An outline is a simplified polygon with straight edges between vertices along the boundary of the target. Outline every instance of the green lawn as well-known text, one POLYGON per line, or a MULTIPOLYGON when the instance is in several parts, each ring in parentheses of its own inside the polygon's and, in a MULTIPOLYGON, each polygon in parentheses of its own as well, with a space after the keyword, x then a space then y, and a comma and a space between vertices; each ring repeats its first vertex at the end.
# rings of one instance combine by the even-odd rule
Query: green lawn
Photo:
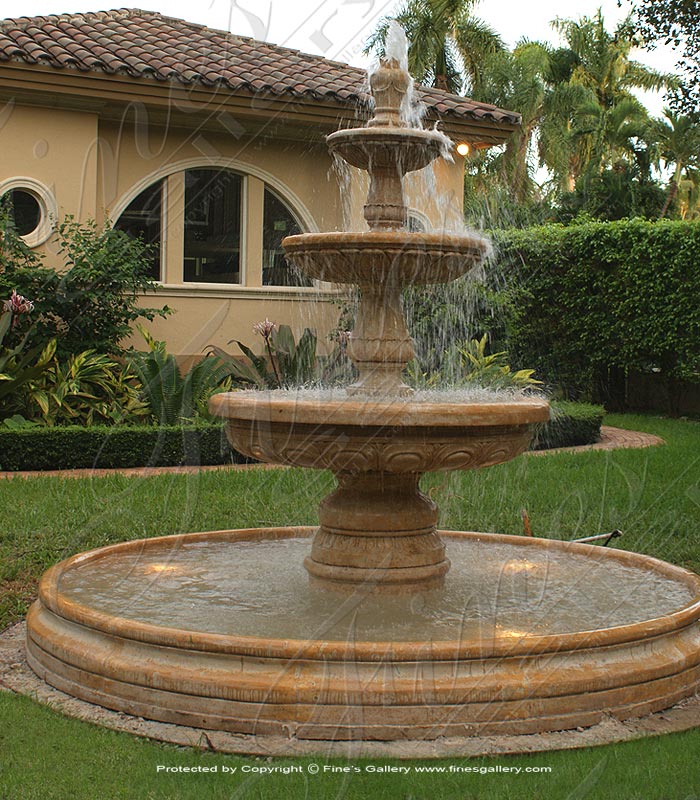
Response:
MULTIPOLYGON (((350 761, 317 759, 321 773, 309 774, 310 759, 265 761, 206 754, 151 743, 64 718, 26 698, 0 693, 0 800, 74 800, 222 798, 421 798, 556 800, 688 800, 700 798, 700 731, 581 751, 466 761, 457 759, 428 762, 350 761), (166 774, 156 766, 217 766, 218 772, 166 774), (464 773, 455 770, 462 767, 521 768, 522 773, 464 773), (367 771, 391 763, 411 768, 408 774, 367 771), (263 767, 299 767, 301 772, 267 774, 251 771, 263 767), (551 773, 525 773, 527 767, 552 767, 551 773), (445 768, 445 772, 419 773, 418 767, 445 768), (348 772, 323 772, 328 765, 348 772)), ((441 506, 443 527, 521 533, 520 510, 526 506, 535 534, 567 539, 619 528, 626 534, 618 545, 700 570, 700 423, 647 417, 608 417, 607 423, 657 433, 669 444, 651 449, 526 457, 482 472, 431 476, 425 483, 441 506)), ((292 470, 253 471, 132 479, 118 476, 93 480, 40 479, 0 481, 0 629, 23 616, 43 570, 72 553, 115 541, 177 532, 281 524, 313 524, 317 502, 333 485, 329 475, 292 470)))

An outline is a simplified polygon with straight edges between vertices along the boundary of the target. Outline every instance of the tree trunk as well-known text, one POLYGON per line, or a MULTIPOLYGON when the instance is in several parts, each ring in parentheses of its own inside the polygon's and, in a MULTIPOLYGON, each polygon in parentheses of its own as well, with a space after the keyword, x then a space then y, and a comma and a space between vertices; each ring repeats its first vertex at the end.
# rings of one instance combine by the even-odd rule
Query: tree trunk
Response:
POLYGON ((681 175, 681 164, 677 165, 675 174, 670 186, 668 192, 663 208, 661 210, 659 217, 660 219, 664 219, 675 197, 678 192, 681 175))
POLYGON ((441 89, 447 91, 449 91, 447 76, 443 74, 437 74, 434 81, 435 88, 441 89))

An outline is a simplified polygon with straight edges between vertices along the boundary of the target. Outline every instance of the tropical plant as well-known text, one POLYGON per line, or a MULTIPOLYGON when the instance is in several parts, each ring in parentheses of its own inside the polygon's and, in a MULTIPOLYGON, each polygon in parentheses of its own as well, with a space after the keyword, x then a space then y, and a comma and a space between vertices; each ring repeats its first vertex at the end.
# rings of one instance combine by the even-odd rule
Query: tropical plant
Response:
POLYGON ((26 332, 21 337, 18 344, 9 348, 5 343, 6 336, 21 326, 22 319, 30 314, 34 308, 33 302, 20 295, 14 288, 9 298, 0 305, 0 418, 9 416, 12 406, 23 386, 38 377, 47 369, 55 350, 55 342, 51 342, 46 348, 38 346, 25 351, 25 346, 28 338, 26 332))
MULTIPOLYGON (((504 49, 504 45, 499 35, 488 25, 470 14, 476 0, 407 0, 393 16, 405 31, 409 42, 408 67, 412 75, 421 83, 459 94, 463 91, 477 92, 483 76, 483 62, 487 56, 504 49)), ((384 18, 369 38, 365 49, 366 53, 374 52, 379 57, 384 56, 384 50, 390 19, 384 18)))
POLYGON ((658 209, 663 202, 664 192, 659 184, 640 172, 636 165, 620 160, 611 168, 605 169, 602 174, 581 178, 577 183, 573 192, 565 193, 559 201, 556 212, 556 220, 565 223, 599 220, 605 221, 632 218, 655 219, 658 215, 658 209))
POLYGON ((683 178, 680 183, 677 197, 679 217, 683 220, 696 220, 700 215, 700 170, 687 168, 684 172, 683 178))
POLYGON ((569 82, 582 85, 593 91, 600 106, 610 108, 622 99, 631 97, 631 89, 643 89, 649 91, 666 89, 678 84, 677 76, 654 70, 630 58, 633 50, 642 46, 642 40, 635 32, 630 18, 621 21, 613 33, 607 32, 600 8, 594 17, 583 16, 577 19, 556 18, 552 24, 562 37, 573 56, 569 82))
POLYGON ((45 346, 38 345, 30 348, 26 348, 27 336, 23 337, 18 345, 11 347, 4 346, 5 339, 12 326, 15 316, 10 310, 0 311, 0 419, 14 415, 22 391, 26 385, 37 379, 48 370, 55 353, 56 344, 53 340, 45 346))
POLYGON ((128 351, 126 355, 128 365, 141 383, 142 398, 160 425, 174 425, 200 417, 209 418, 207 403, 212 394, 230 389, 233 372, 231 366, 214 355, 208 355, 192 366, 184 377, 174 355, 167 352, 165 342, 156 340, 139 324, 138 329, 148 346, 149 351, 128 351))
POLYGON ((345 350, 345 341, 340 337, 332 353, 326 357, 319 356, 317 335, 313 330, 306 328, 297 342, 291 328, 266 319, 253 326, 254 331, 263 337, 265 353, 258 355, 240 341, 235 341, 245 358, 245 361, 215 346, 210 347, 211 352, 227 365, 233 378, 239 382, 260 388, 285 388, 316 385, 332 385, 344 382, 351 374, 351 368, 345 350))
POLYGON ((48 426, 77 424, 81 425, 131 423, 144 419, 150 412, 148 407, 140 398, 140 388, 135 379, 135 373, 106 355, 87 350, 82 353, 69 356, 63 363, 55 356, 41 376, 26 385, 22 400, 22 413, 31 421, 40 422, 48 426))
POLYGON ((123 366, 106 356, 90 350, 71 356, 62 364, 57 357, 56 339, 51 340, 44 346, 26 347, 27 333, 14 348, 3 347, 6 334, 13 329, 18 333, 35 306, 32 302, 13 291, 10 299, 3 304, 0 314, 0 419, 5 427, 18 428, 26 425, 42 423, 49 426, 74 423, 88 425, 94 422, 117 422, 132 421, 147 413, 146 406, 139 401, 133 375, 123 366))
POLYGON ((478 90, 473 94, 476 99, 516 111, 522 116, 517 130, 509 138, 502 153, 491 165, 499 173, 499 182, 510 187, 511 193, 516 202, 521 202, 532 196, 534 188, 532 177, 533 160, 531 156, 533 134, 542 121, 545 110, 547 95, 546 79, 549 69, 550 52, 546 46, 537 42, 521 41, 512 52, 502 51, 491 55, 485 62, 484 76, 478 90))
POLYGON ((674 166, 674 172, 669 182, 666 198, 659 214, 660 218, 664 218, 668 212, 679 190, 684 177, 684 172, 689 168, 697 167, 700 163, 700 121, 697 116, 684 116, 667 108, 663 110, 665 119, 654 120, 652 128, 657 143, 661 158, 667 168, 674 166))
POLYGON ((480 339, 472 339, 468 341, 456 344, 455 349, 459 357, 461 377, 460 383, 468 385, 475 385, 497 389, 523 389, 537 385, 541 385, 541 381, 534 378, 535 369, 524 369, 513 371, 508 361, 508 355, 506 351, 487 354, 488 337, 485 333, 480 339))
MULTIPOLYGON (((562 37, 568 56, 568 70, 560 71, 557 83, 565 82, 569 87, 579 87, 583 92, 578 103, 570 107, 568 119, 566 113, 559 119, 559 125, 572 134, 569 138, 569 164, 572 171, 568 176, 569 185, 584 174, 598 174, 620 156, 629 153, 629 138, 640 135, 646 116, 645 110, 632 94, 633 89, 656 91, 676 86, 678 82, 677 76, 660 72, 645 66, 631 58, 632 52, 643 43, 634 31, 629 18, 622 21, 612 33, 607 30, 600 8, 594 17, 583 16, 575 20, 558 18, 552 24, 562 37)), ((561 168, 561 154, 547 166, 561 168)), ((546 164, 548 159, 546 149, 542 154, 546 164)))

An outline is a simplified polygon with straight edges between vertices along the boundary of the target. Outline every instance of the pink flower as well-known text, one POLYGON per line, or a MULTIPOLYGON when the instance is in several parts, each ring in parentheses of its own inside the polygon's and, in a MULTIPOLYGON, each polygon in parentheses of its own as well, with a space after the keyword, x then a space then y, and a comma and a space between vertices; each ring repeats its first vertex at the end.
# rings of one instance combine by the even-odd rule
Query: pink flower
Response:
POLYGON ((253 331, 260 334, 263 338, 267 340, 269 338, 276 326, 276 323, 271 321, 266 317, 265 320, 254 324, 253 327, 253 331))
POLYGON ((9 299, 3 302, 3 310, 12 314, 13 316, 13 321, 12 326, 14 327, 19 316, 31 313, 34 308, 34 303, 21 295, 20 296, 14 288, 9 299))

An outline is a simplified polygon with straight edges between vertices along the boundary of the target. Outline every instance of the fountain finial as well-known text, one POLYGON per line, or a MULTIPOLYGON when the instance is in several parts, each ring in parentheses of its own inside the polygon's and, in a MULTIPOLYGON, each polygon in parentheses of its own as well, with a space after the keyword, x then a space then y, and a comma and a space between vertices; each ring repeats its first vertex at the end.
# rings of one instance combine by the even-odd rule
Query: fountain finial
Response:
POLYGON ((370 75, 370 88, 375 101, 375 110, 374 117, 367 123, 367 127, 407 127, 401 117, 401 109, 411 84, 410 75, 402 68, 400 63, 396 58, 380 59, 380 66, 370 75))

